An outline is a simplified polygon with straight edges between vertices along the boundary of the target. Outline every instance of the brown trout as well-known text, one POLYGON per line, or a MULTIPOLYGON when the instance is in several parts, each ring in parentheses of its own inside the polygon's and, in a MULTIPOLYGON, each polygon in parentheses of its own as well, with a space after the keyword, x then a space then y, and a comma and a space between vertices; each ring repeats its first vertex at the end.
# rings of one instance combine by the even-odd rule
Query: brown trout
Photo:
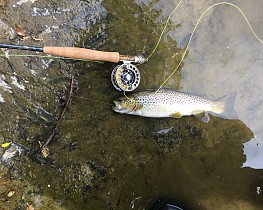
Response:
POLYGON ((213 101, 208 99, 193 95, 168 89, 162 89, 158 91, 154 90, 149 90, 135 93, 127 97, 122 97, 117 99, 113 101, 114 103, 113 110, 118 113, 136 115, 145 117, 160 118, 168 117, 179 118, 183 116, 187 116, 194 115, 203 121, 208 122, 209 118, 208 113, 228 119, 237 119, 236 113, 234 110, 234 106, 235 98, 236 94, 231 94, 220 99, 216 101, 213 101))

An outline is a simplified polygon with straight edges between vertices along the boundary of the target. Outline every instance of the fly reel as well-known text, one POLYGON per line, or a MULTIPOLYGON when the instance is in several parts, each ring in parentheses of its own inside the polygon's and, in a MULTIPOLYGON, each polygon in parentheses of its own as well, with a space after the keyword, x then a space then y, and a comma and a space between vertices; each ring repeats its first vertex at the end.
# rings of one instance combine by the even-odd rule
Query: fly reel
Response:
POLYGON ((124 64, 116 66, 113 70, 111 76, 111 80, 113 85, 117 90, 122 91, 127 91, 127 92, 135 90, 138 86, 140 82, 140 73, 138 69, 135 65, 131 64, 128 64, 124 63, 124 64))
POLYGON ((120 91, 124 91, 129 92, 134 90, 139 86, 140 80, 140 73, 137 67, 133 64, 130 62, 138 63, 142 63, 144 62, 144 58, 141 56, 134 56, 133 59, 133 61, 128 61, 127 57, 125 58, 123 58, 123 64, 116 66, 113 70, 111 74, 111 80, 113 85, 116 89, 120 91))

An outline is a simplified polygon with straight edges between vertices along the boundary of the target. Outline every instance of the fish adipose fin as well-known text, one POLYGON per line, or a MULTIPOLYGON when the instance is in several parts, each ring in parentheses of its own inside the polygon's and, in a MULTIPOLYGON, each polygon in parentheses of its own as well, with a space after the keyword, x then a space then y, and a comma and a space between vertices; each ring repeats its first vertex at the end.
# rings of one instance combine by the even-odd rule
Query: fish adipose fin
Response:
POLYGON ((178 112, 170 114, 170 117, 177 118, 181 118, 182 116, 180 112, 178 112))
POLYGON ((238 119, 238 116, 234 108, 236 97, 237 93, 235 92, 233 93, 231 93, 222 97, 217 100, 218 103, 221 104, 222 108, 220 109, 215 108, 213 111, 215 114, 215 116, 218 116, 227 119, 238 119))
POLYGON ((193 115, 198 119, 203 122, 208 123, 210 119, 210 118, 207 112, 201 111, 197 110, 199 111, 195 110, 197 111, 193 111, 193 115))

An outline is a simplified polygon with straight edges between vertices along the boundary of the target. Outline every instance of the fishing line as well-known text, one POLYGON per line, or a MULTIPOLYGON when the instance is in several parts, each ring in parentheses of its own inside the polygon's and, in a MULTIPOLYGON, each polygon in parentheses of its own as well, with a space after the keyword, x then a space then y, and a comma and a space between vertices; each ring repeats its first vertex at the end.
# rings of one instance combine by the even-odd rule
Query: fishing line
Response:
MULTIPOLYGON (((206 13, 211 9, 217 6, 222 5, 228 5, 233 7, 239 11, 245 20, 246 22, 253 34, 256 38, 258 40, 263 44, 263 42, 257 35, 253 29, 246 16, 242 10, 237 6, 234 4, 227 2, 220 2, 214 4, 206 9, 201 15, 197 21, 195 26, 192 32, 188 42, 182 55, 182 57, 176 68, 173 71, 164 81, 159 87, 156 91, 155 93, 157 93, 163 86, 175 73, 181 65, 182 64, 185 57, 190 44, 192 40, 194 34, 197 28, 197 27, 206 13)), ((156 50, 159 45, 170 20, 172 16, 181 4, 183 0, 180 0, 173 11, 170 13, 166 21, 163 29, 156 44, 154 48, 148 57, 143 61, 143 60, 138 64, 141 64, 149 60, 156 51, 156 50)), ((87 60, 75 58, 67 57, 68 58, 58 56, 54 56, 34 55, 25 55, 27 54, 22 55, 18 55, 18 54, 14 55, 10 54, 11 55, 0 55, 8 58, 8 56, 11 57, 31 57, 48 58, 74 60, 87 61, 87 60)), ((94 100, 82 97, 77 97, 79 98, 107 105, 113 105, 108 103, 96 100, 94 100)), ((123 93, 125 97, 129 100, 129 102, 136 105, 136 101, 132 98, 128 97, 125 92, 125 88, 123 93)), ((119 58, 118 61, 119 61, 123 60, 119 58)))
MULTIPOLYGON (((147 58, 144 58, 146 59, 142 62, 136 65, 137 66, 142 64, 149 60, 156 51, 156 50, 160 43, 166 29, 168 25, 170 19, 173 14, 177 9, 179 7, 183 0, 180 0, 176 7, 175 8, 170 14, 167 19, 165 23, 165 25, 156 44, 153 50, 147 58)), ((126 97, 131 103, 134 102, 135 102, 134 99, 129 98, 125 93, 125 91, 123 91, 124 97, 126 97)))
POLYGON ((79 96, 72 96, 74 97, 87 100, 90 101, 103 104, 105 105, 109 105, 112 106, 112 104, 105 102, 91 99, 79 96))
POLYGON ((167 19, 164 27, 162 31, 158 41, 157 42, 156 46, 155 47, 151 53, 144 61, 145 62, 143 62, 137 65, 140 65, 147 61, 148 61, 148 60, 155 52, 160 43, 161 40, 168 25, 168 23, 170 19, 173 14, 177 9, 179 7, 183 0, 180 0, 180 1, 175 8, 170 14, 167 19))
MULTIPOLYGON (((186 53, 192 40, 192 38, 196 30, 196 29, 204 15, 205 15, 205 13, 214 7, 218 6, 219 5, 229 5, 233 7, 239 11, 242 15, 246 22, 253 34, 259 42, 260 41, 263 45, 263 42, 257 35, 253 29, 246 16, 242 10, 237 6, 234 4, 227 2, 221 2, 214 4, 206 9, 201 15, 196 24, 190 37, 185 50, 179 63, 172 73, 169 75, 159 87, 156 91, 157 92, 161 89, 166 82, 171 78, 178 69, 182 63, 184 58, 185 58, 186 53)), ((167 23, 172 14, 175 10, 169 15, 169 16, 166 22, 167 23)), ((159 42, 158 41, 157 45, 154 50, 156 50, 156 49, 159 44, 159 42)), ((161 35, 162 36, 164 31, 166 27, 166 24, 165 27, 161 35)), ((179 4, 182 2, 180 0, 179 4)), ((177 8, 179 5, 177 5, 176 10, 177 8)), ((152 52, 151 56, 153 54, 152 52)))
POLYGON ((137 105, 136 104, 136 102, 134 98, 131 98, 126 95, 125 90, 123 93, 125 98, 127 98, 131 104, 137 105))

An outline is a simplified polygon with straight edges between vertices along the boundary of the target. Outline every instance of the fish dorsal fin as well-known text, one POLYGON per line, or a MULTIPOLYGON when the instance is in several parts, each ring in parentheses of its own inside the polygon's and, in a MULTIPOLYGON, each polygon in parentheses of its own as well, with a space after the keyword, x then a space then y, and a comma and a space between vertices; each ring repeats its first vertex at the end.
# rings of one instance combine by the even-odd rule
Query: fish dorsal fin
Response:
POLYGON ((175 118, 181 118, 182 116, 180 112, 176 112, 171 114, 168 116, 175 118))
POLYGON ((209 122, 210 118, 207 112, 206 112, 199 110, 194 110, 193 113, 194 116, 201 121, 207 123, 209 122))

